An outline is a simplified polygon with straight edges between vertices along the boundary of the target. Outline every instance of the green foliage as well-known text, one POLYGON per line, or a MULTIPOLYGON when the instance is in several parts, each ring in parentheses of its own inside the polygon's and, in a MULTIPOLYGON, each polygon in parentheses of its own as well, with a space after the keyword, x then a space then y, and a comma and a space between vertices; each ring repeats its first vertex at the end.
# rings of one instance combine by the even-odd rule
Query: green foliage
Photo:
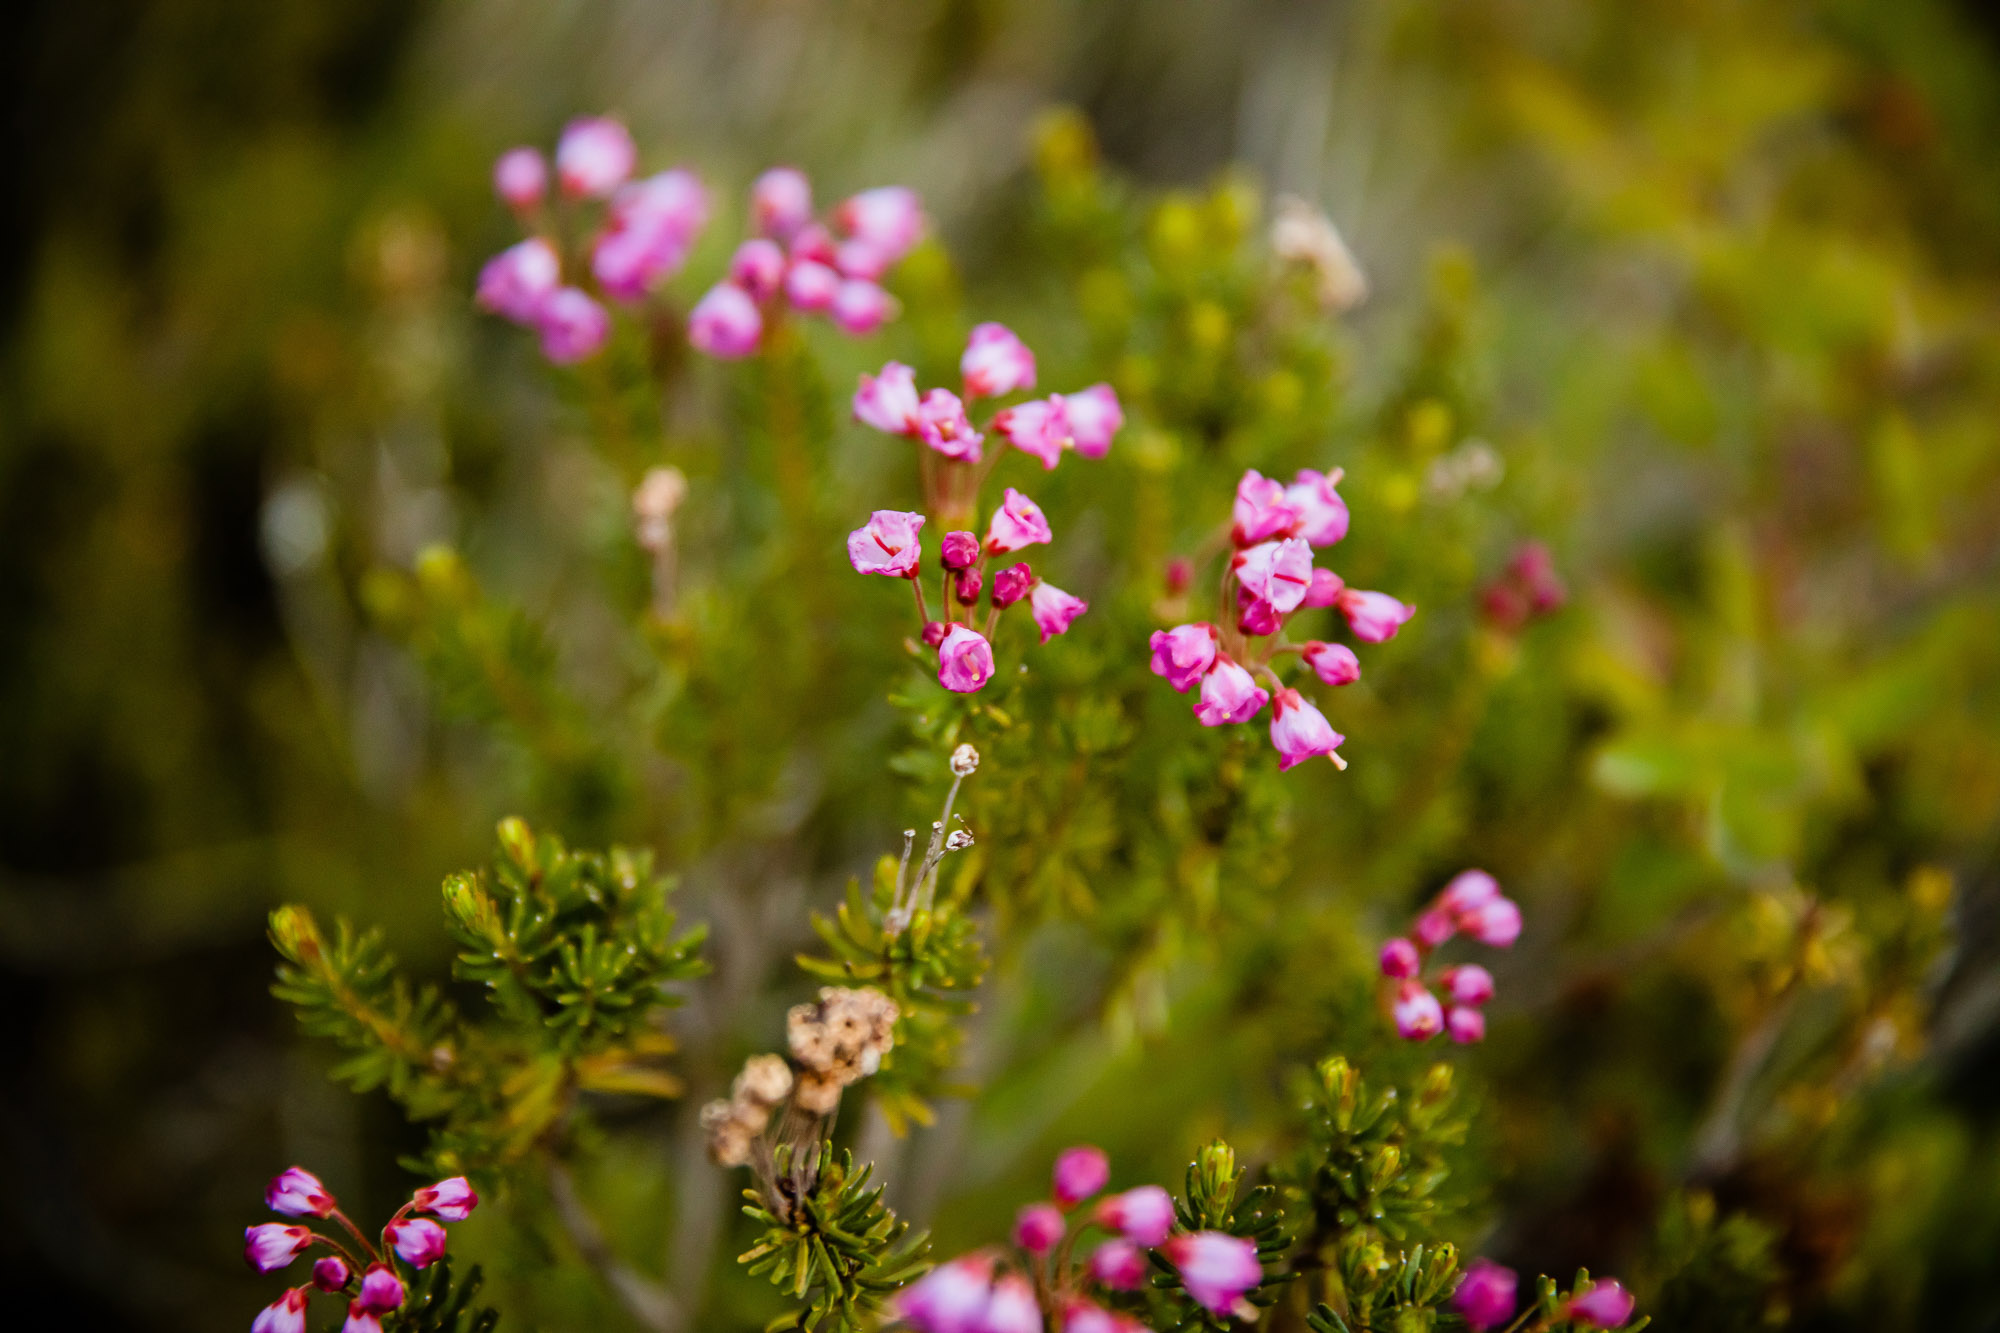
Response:
MULTIPOLYGON (((1184 1191, 1175 1204, 1176 1222, 1185 1231, 1216 1231, 1253 1241, 1266 1277, 1244 1297, 1258 1308, 1274 1305, 1289 1277, 1280 1261, 1292 1242, 1277 1189, 1267 1184, 1248 1185, 1233 1148, 1219 1139, 1202 1149, 1187 1169, 1184 1191)), ((1232 1317, 1215 1315, 1188 1298, 1167 1260, 1155 1253, 1152 1260, 1159 1272, 1154 1275, 1149 1326, 1169 1330, 1227 1330, 1235 1322, 1232 1317)))
POLYGON ((499 1323, 499 1313, 491 1307, 476 1307, 472 1304, 484 1282, 480 1265, 472 1264, 461 1281, 454 1282, 450 1258, 438 1259, 409 1285, 403 1305, 384 1320, 384 1327, 392 1333, 488 1333, 499 1323))
POLYGON ((890 1293, 927 1271, 928 1234, 915 1233, 882 1202, 883 1186, 869 1187, 873 1166, 855 1168, 851 1152, 837 1152, 829 1142, 795 1158, 792 1145, 781 1145, 775 1157, 773 1194, 746 1189, 744 1213, 759 1229, 756 1243, 737 1257, 751 1275, 762 1276, 791 1299, 803 1303, 795 1313, 771 1321, 766 1330, 791 1329, 857 1333, 890 1293))
POLYGON ((1427 1251, 1423 1243, 1391 1256, 1383 1246, 1356 1233, 1341 1244, 1338 1271, 1346 1306, 1345 1313, 1322 1301, 1307 1316, 1307 1324, 1318 1333, 1415 1333, 1435 1326, 1439 1309, 1455 1290, 1459 1280, 1457 1251, 1446 1242, 1427 1251))

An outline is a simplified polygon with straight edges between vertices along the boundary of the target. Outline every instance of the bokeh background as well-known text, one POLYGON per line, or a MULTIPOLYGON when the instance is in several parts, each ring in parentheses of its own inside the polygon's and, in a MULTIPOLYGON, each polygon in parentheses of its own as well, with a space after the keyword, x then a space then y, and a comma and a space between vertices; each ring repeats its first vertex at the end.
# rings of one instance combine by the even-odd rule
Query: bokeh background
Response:
MULTIPOLYGON (((1737 2, 1147 0, 420 4, 30 3, 1 54, 11 150, 0 259, 0 1036, 0 1266, 71 1327, 241 1328, 266 1296, 235 1255, 263 1179, 299 1159, 385 1212, 419 1137, 385 1100, 344 1094, 271 996, 265 912, 288 899, 378 922, 420 971, 445 968, 433 890, 444 872, 480 861, 511 794, 465 777, 488 759, 438 724, 406 655, 373 630, 337 563, 402 565, 484 512, 485 564, 547 603, 571 572, 537 567, 564 509, 507 512, 509 495, 594 483, 557 465, 525 478, 520 446, 547 426, 551 395, 524 346, 474 317, 467 295, 480 260, 510 237, 487 188, 493 154, 591 110, 624 116, 651 159, 692 164, 726 194, 775 161, 805 166, 831 197, 888 180, 917 185, 978 306, 1038 281, 1019 239, 1039 117, 1056 105, 1082 113, 1111 172, 1137 190, 1205 189, 1225 178, 1314 200, 1338 222, 1374 287, 1346 327, 1357 347, 1406 348, 1434 306, 1440 253, 1479 275, 1477 395, 1540 471, 1552 543, 1618 660, 1591 669, 1622 744, 1593 752, 1593 799, 1658 803, 1586 860, 1647 891, 1590 909, 1611 941, 1669 928, 1692 869, 1657 848, 1686 835, 1728 876, 1754 881, 1770 866, 1946 893, 1956 943, 1924 979, 1923 1052, 1880 1116, 1863 1185, 1790 1197, 1746 1168, 1731 1185, 1782 1227, 1792 1301, 1806 1326, 2000 1328, 1991 1268, 2000 1240, 2000 580, 2000 22, 1973 0, 1737 2), (1661 605, 1726 632, 1699 674, 1646 695, 1646 665, 1677 653, 1661 605)), ((1612 1085, 1568 1144, 1513 1144, 1541 1183, 1503 1241, 1523 1263, 1617 1258, 1617 1226, 1650 1227, 1661 1171, 1612 1085)), ((1540 1042, 1496 1048, 1510 1086, 1560 1100, 1604 1055, 1706 1080, 1721 1060, 1707 1009, 1670 987, 1620 997, 1621 954, 1604 945, 1602 974, 1566 991, 1540 1042), (1650 1012, 1617 1030, 1658 1050, 1595 1052, 1592 1015, 1650 1012)), ((901 797, 849 794, 821 865, 775 868, 820 899, 879 851, 901 797)), ((987 1224, 1040 1168, 1035 1124, 960 1182, 987 1224)), ((1054 1053, 992 1113, 995 1132, 1094 1045, 1054 1053)), ((1357 356, 1358 397, 1394 358, 1357 356)), ((1512 810, 1525 833, 1567 812, 1512 810)))

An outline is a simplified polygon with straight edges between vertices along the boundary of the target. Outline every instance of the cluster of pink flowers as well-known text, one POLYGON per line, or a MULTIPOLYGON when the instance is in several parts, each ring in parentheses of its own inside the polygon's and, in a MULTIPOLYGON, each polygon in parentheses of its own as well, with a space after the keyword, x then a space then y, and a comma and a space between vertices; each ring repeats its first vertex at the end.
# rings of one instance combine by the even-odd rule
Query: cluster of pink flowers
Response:
MULTIPOLYGON (((1482 1333, 1509 1323, 1518 1305, 1516 1273, 1505 1267, 1482 1258, 1472 1261, 1452 1299, 1452 1306, 1475 1333, 1482 1333)), ((1630 1321, 1635 1307, 1634 1299, 1618 1281, 1605 1278, 1572 1295, 1563 1307, 1566 1318, 1593 1328, 1615 1329, 1630 1321)))
POLYGON ((421 1271, 446 1252, 447 1235, 440 1221, 463 1221, 479 1201, 465 1177, 455 1177, 418 1189, 373 1241, 353 1224, 317 1177, 295 1165, 273 1179, 266 1191, 266 1205, 283 1216, 335 1221, 357 1245, 351 1249, 333 1237, 299 1224, 267 1223, 250 1226, 245 1233, 245 1259, 260 1273, 278 1272, 316 1245, 331 1251, 314 1262, 310 1282, 289 1289, 254 1319, 251 1333, 305 1333, 308 1298, 313 1291, 348 1296, 350 1305, 341 1333, 381 1333, 380 1317, 401 1308, 407 1292, 396 1261, 421 1271))
POLYGON ((969 693, 981 689, 995 673, 991 641, 1001 611, 1025 599, 1043 643, 1066 631, 1088 604, 1039 577, 1025 560, 988 573, 988 562, 1052 540, 1049 522, 1035 501, 1011 486, 991 513, 983 540, 972 528, 982 486, 1002 455, 985 447, 993 432, 1052 469, 1067 449, 1092 459, 1104 457, 1123 422, 1123 410, 1112 388, 1101 383, 1076 393, 1017 403, 996 413, 983 431, 971 422, 966 403, 1032 389, 1037 381, 1034 354, 1005 326, 989 323, 974 328, 961 360, 963 396, 941 387, 919 394, 911 368, 889 362, 878 376, 863 375, 853 401, 854 417, 876 429, 913 440, 924 448, 920 458, 926 512, 878 510, 848 537, 849 561, 857 572, 910 580, 926 645, 937 652, 939 681, 952 692, 969 693), (940 618, 933 619, 922 587, 923 552, 920 534, 929 514, 939 515, 947 529, 939 544, 940 618), (988 606, 983 625, 974 626, 982 593, 988 606))
POLYGON ((1486 586, 1481 593, 1481 609, 1486 620, 1500 630, 1514 634, 1533 620, 1553 613, 1567 601, 1568 589, 1554 567, 1553 558, 1545 544, 1531 540, 1517 548, 1500 576, 1486 586))
POLYGON ((968 1254, 939 1267, 893 1298, 891 1316, 922 1333, 1122 1333, 1144 1333, 1145 1326, 1131 1316, 1110 1310, 1092 1295, 1139 1290, 1148 1272, 1144 1251, 1156 1250, 1173 1266, 1189 1296, 1215 1315, 1252 1316, 1246 1295, 1264 1279, 1254 1243, 1219 1231, 1176 1232, 1172 1197, 1159 1186, 1142 1186, 1101 1199, 1088 1216, 1076 1215, 1077 1207, 1103 1191, 1109 1180, 1109 1163, 1101 1150, 1086 1146, 1065 1150, 1054 1163, 1052 1200, 1028 1205, 1019 1211, 1013 1235, 1014 1253, 1004 1257, 988 1249, 968 1254), (1076 1239, 1092 1226, 1106 1233, 1079 1267, 1071 1261, 1076 1239))
POLYGON ((1335 606, 1345 617, 1352 635, 1366 644, 1387 641, 1414 615, 1414 608, 1386 594, 1349 588, 1337 574, 1314 566, 1314 552, 1341 541, 1349 529, 1349 511, 1336 489, 1342 475, 1338 468, 1329 474, 1302 469, 1290 487, 1250 469, 1239 482, 1232 512, 1230 562, 1223 579, 1221 624, 1198 622, 1156 632, 1151 638, 1152 669, 1180 693, 1199 688, 1194 714, 1206 727, 1249 722, 1272 702, 1271 738, 1285 769, 1322 754, 1344 769, 1337 747, 1345 741, 1316 706, 1283 682, 1273 664, 1294 654, 1327 686, 1347 685, 1360 677, 1359 659, 1347 646, 1313 639, 1297 644, 1283 637, 1288 621, 1301 610, 1335 606), (1258 685, 1259 672, 1272 688, 1258 685))
POLYGON ((736 359, 756 353, 775 314, 782 309, 827 316, 840 330, 856 337, 871 333, 895 314, 895 303, 878 282, 922 237, 927 227, 918 196, 907 188, 891 186, 868 190, 847 199, 833 210, 831 229, 814 218, 811 184, 802 172, 786 166, 766 171, 752 186, 750 215, 753 236, 743 241, 732 257, 727 276, 701 299, 689 317, 689 339, 696 348, 717 358, 736 359))
POLYGON ((1444 1003, 1423 983, 1422 972, 1431 952, 1460 931, 1490 947, 1510 948, 1520 934, 1523 920, 1517 904, 1505 897, 1491 874, 1473 868, 1456 875, 1417 918, 1410 935, 1391 938, 1381 948, 1378 959, 1386 996, 1398 1033, 1408 1040, 1424 1041, 1443 1031, 1461 1045, 1483 1040, 1486 1028, 1482 1007, 1494 995, 1493 977, 1483 966, 1467 964, 1443 968, 1435 980, 1448 999, 1444 1003))

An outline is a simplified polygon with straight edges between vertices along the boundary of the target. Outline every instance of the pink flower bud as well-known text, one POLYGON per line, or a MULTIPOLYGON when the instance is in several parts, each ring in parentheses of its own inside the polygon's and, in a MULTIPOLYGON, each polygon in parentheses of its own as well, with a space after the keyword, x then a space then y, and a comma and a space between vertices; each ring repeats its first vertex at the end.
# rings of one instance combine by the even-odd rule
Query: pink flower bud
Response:
POLYGON ((303 1226, 274 1223, 265 1223, 245 1228, 245 1257, 247 1262, 260 1273, 274 1272, 287 1266, 316 1240, 313 1232, 303 1226))
POLYGON ((1470 1007, 1454 1005, 1445 1011, 1445 1031, 1452 1041, 1458 1044, 1473 1044, 1483 1040, 1486 1032, 1486 1020, 1479 1010, 1470 1007))
POLYGON ((610 335, 610 319, 604 307, 579 288, 565 287, 557 290, 542 304, 536 319, 544 355, 550 362, 560 365, 575 364, 596 355, 610 335))
POLYGON ((1303 607, 1316 608, 1336 605, 1345 588, 1344 581, 1330 570, 1315 568, 1312 573, 1312 580, 1301 603, 1303 607))
POLYGON ((981 460, 982 435, 972 428, 961 400, 948 390, 936 387, 924 395, 919 407, 917 437, 935 451, 950 459, 975 463, 981 460))
POLYGON ((1378 957, 1379 970, 1382 976, 1394 979, 1406 979, 1415 977, 1420 969, 1421 959, 1416 947, 1410 940, 1395 936, 1384 943, 1378 957))
POLYGON ((413 1267, 421 1270, 446 1254, 447 1239, 445 1229, 438 1223, 428 1218, 403 1218, 392 1222, 386 1228, 386 1239, 397 1255, 413 1267))
POLYGON ((1281 755, 1281 773, 1311 757, 1328 756, 1341 765, 1335 750, 1346 739, 1334 730, 1321 712, 1294 689, 1283 689, 1276 696, 1270 733, 1273 745, 1281 755))
POLYGON ((1456 916, 1467 911, 1484 906, 1502 896, 1500 888, 1492 876, 1483 870, 1471 869, 1459 873, 1440 892, 1436 904, 1439 908, 1456 916))
POLYGON ((953 589, 954 597, 961 606, 970 607, 977 604, 983 585, 983 580, 979 570, 972 568, 958 570, 953 577, 953 589))
POLYGON ((980 555, 980 541, 975 533, 964 530, 955 530, 946 534, 941 542, 940 556, 943 567, 948 570, 964 570, 977 563, 980 555))
POLYGON ((382 1327, 377 1314, 363 1305, 359 1300, 350 1303, 347 1317, 342 1326, 340 1333, 382 1333, 382 1327))
POLYGON ((539 206, 546 195, 548 180, 547 165, 541 153, 530 147, 516 147, 502 154, 496 161, 494 171, 494 186, 497 196, 517 213, 526 213, 539 206))
POLYGON ((1065 1230, 1065 1221, 1061 1211, 1050 1203, 1038 1203, 1025 1206, 1019 1210, 1014 1231, 1014 1243, 1022 1249, 1037 1256, 1046 1254, 1061 1240, 1065 1230))
POLYGON ((1212 1230, 1170 1237, 1161 1249, 1179 1271, 1182 1283, 1191 1298, 1214 1315, 1229 1314, 1238 1301, 1261 1282, 1263 1277, 1254 1242, 1212 1230))
POLYGON ((707 191, 692 173, 677 168, 621 187, 613 198, 607 226, 593 247, 592 268, 606 294, 620 301, 639 301, 661 280, 679 271, 708 217, 707 191))
POLYGON ((1100 383, 1073 394, 1055 395, 1051 401, 1057 405, 1066 421, 1070 442, 1081 456, 1092 459, 1103 458, 1108 452, 1114 436, 1124 423, 1123 409, 1115 392, 1108 384, 1100 383))
POLYGON ((1089 1263, 1089 1271, 1092 1278, 1109 1289, 1124 1291, 1136 1290, 1143 1285, 1148 1269, 1138 1246, 1121 1237, 1103 1242, 1093 1251, 1089 1263))
POLYGON ((1311 583, 1313 570, 1311 547, 1301 539, 1289 538, 1259 544, 1237 552, 1231 565, 1238 582, 1251 597, 1267 602, 1279 614, 1289 614, 1299 607, 1311 583))
POLYGON ((941 645, 951 626, 951 622, 935 621, 927 621, 921 632, 922 641, 928 647, 935 649, 941 645))
POLYGON ((889 1314, 923 1333, 980 1333, 992 1295, 992 1256, 974 1252, 939 1266, 921 1279, 895 1293, 889 1301, 889 1314))
POLYGON ((1269 693, 1257 685, 1250 673, 1219 651, 1215 662, 1203 678, 1194 713, 1201 725, 1210 726, 1247 722, 1256 716, 1270 698, 1269 693))
POLYGON ((862 374, 852 402, 853 414, 857 420, 889 434, 914 436, 919 430, 921 405, 914 383, 914 373, 909 366, 889 361, 878 376, 862 374))
POLYGON ((1060 460, 1067 434, 1062 412, 1049 400, 1034 400, 1004 409, 993 418, 993 426, 1009 443, 1038 459, 1046 469, 1053 469, 1060 460))
POLYGON ((553 247, 540 237, 534 237, 510 247, 491 258, 481 270, 474 300, 483 308, 519 324, 531 325, 545 302, 560 286, 560 261, 553 247))
POLYGON ((1175 1219, 1173 1200, 1164 1189, 1156 1185, 1144 1185, 1104 1199, 1096 1208, 1095 1217, 1100 1224, 1119 1231, 1125 1239, 1138 1246, 1150 1248, 1161 1244, 1173 1227, 1175 1219))
POLYGON ((1004 492, 1002 505, 994 511, 990 521, 986 544, 987 552, 996 555, 1011 553, 1029 545, 1051 542, 1052 533, 1045 517, 1035 502, 1009 486, 1004 492))
POLYGON ((1482 943, 1498 948, 1509 948, 1519 937, 1522 927, 1522 918, 1518 906, 1509 899, 1502 897, 1460 914, 1457 919, 1459 927, 1482 943))
POLYGON ((1319 641, 1310 641, 1303 647, 1302 658, 1324 684, 1337 687, 1352 683, 1359 679, 1361 673, 1358 659, 1352 650, 1341 644, 1332 644, 1319 641))
POLYGON ((823 226, 816 222, 808 221, 801 226, 789 242, 789 252, 794 262, 809 262, 817 264, 833 272, 836 261, 836 248, 831 236, 823 226))
POLYGON ((1478 1007, 1490 1001, 1494 993, 1494 981, 1487 969, 1476 964, 1468 964, 1445 969, 1440 975, 1439 982, 1455 1004, 1478 1007))
POLYGON ((1110 1178, 1108 1160, 1101 1150, 1093 1146, 1083 1145, 1064 1150, 1057 1158, 1053 1170, 1053 1191, 1057 1203, 1067 1209, 1102 1190, 1110 1178))
POLYGON ((763 319, 755 301, 739 287, 725 281, 714 287, 696 304, 689 317, 688 334, 690 343, 699 351, 719 359, 739 359, 757 352, 763 332, 763 319))
POLYGON ((1616 1280, 1607 1279, 1594 1282, 1588 1290, 1573 1297, 1567 1304, 1568 1317, 1598 1328, 1617 1328, 1629 1321, 1635 1308, 1634 1298, 1616 1280))
POLYGON ((785 297, 795 309, 813 314, 829 310, 841 285, 841 277, 830 267, 812 260, 795 260, 788 269, 784 283, 785 297))
POLYGON ((1033 1287, 1027 1279, 1017 1274, 1010 1273, 1001 1277, 993 1286, 990 1299, 981 1322, 981 1333, 1043 1333, 1044 1326, 1040 1307, 1033 1287))
POLYGON ((921 239, 925 225, 920 203, 915 193, 907 188, 893 186, 873 189, 854 195, 839 205, 835 211, 835 222, 853 238, 867 243, 886 255, 889 264, 898 260, 921 239))
POLYGON ((743 242, 732 257, 728 272, 728 279, 760 304, 773 298, 781 288, 786 270, 786 258, 776 242, 761 238, 753 238, 743 242))
POLYGON ((752 226, 759 236, 786 242, 812 218, 812 195, 810 181, 803 172, 791 167, 777 167, 764 171, 752 185, 750 210, 752 226))
POLYGON ((570 122, 560 137, 556 155, 557 176, 562 191, 570 197, 606 198, 630 177, 636 161, 636 149, 626 126, 607 118, 583 118, 570 122))
POLYGON ((856 238, 837 243, 834 253, 834 266, 843 277, 874 282, 879 280, 893 264, 894 259, 889 253, 873 243, 856 238))
POLYGON ((1269 602, 1261 598, 1249 596, 1244 590, 1238 589, 1239 612, 1236 625, 1239 631, 1249 637, 1260 637, 1275 634, 1282 628, 1283 618, 1269 602))
POLYGON ((308 1296, 305 1288, 293 1288, 284 1292, 279 1299, 263 1309, 252 1322, 252 1333, 305 1333, 308 1296))
POLYGON ((1178 626, 1171 630, 1153 632, 1150 641, 1152 654, 1151 669, 1155 675, 1163 676, 1176 692, 1185 693, 1199 683, 1217 659, 1217 632, 1213 626, 1204 622, 1178 626))
POLYGON ((1300 524, 1300 514, 1291 504, 1281 483, 1264 477, 1254 469, 1247 471, 1239 482, 1232 510, 1232 535, 1236 546, 1245 547, 1292 535, 1300 524))
POLYGON ((1019 390, 1033 388, 1036 381, 1035 354, 1010 330, 999 323, 983 323, 972 328, 960 365, 966 397, 970 399, 999 396, 1019 390))
POLYGON ((376 1313, 385 1313, 400 1308, 405 1296, 404 1283, 387 1264, 377 1263, 366 1268, 361 1281, 360 1294, 355 1304, 364 1310, 376 1313))
POLYGON ((946 689, 960 693, 977 692, 992 678, 994 667, 990 644, 982 635, 963 625, 952 624, 938 647, 938 679, 946 689))
POLYGON ((991 597, 993 606, 1003 609, 1013 604, 1029 594, 1036 581, 1029 565, 1024 561, 996 572, 993 579, 991 597))
POLYGON ((851 336, 864 336, 873 332, 894 315, 896 308, 894 300, 880 287, 871 281, 852 279, 840 283, 827 307, 828 316, 838 328, 851 336))
POLYGON ((1443 1024, 1442 1007, 1434 995, 1414 979, 1402 981, 1393 1008, 1393 1017, 1399 1035, 1408 1040, 1423 1041, 1437 1035, 1443 1024))
POLYGON ((1297 472, 1294 484, 1286 489, 1286 501, 1300 516, 1298 535, 1315 548, 1332 545, 1343 539, 1349 528, 1349 510, 1335 489, 1340 474, 1337 469, 1331 476, 1310 469, 1297 472))
POLYGON ((465 1176, 455 1176, 417 1190, 413 1196, 413 1206, 419 1211, 429 1213, 446 1221, 462 1221, 468 1218, 480 1199, 465 1176))
POLYGON ((912 577, 917 574, 921 561, 920 530, 926 520, 922 513, 880 510, 873 513, 868 523, 849 534, 847 546, 851 564, 857 572, 898 577, 912 577))
POLYGON ((1037 581, 1030 595, 1031 614, 1041 634, 1041 642, 1045 644, 1053 637, 1066 632, 1075 619, 1089 609, 1086 602, 1044 581, 1037 581))
POLYGON ((312 1270, 314 1286, 320 1291, 331 1293, 343 1290, 351 1279, 351 1269, 344 1260, 336 1256, 327 1256, 316 1261, 312 1270))
POLYGON ((1436 907, 1419 914, 1413 932, 1420 946, 1425 949, 1434 949, 1456 934, 1457 926, 1452 915, 1436 907))
POLYGON ((287 1216, 312 1216, 324 1218, 331 1214, 338 1204, 317 1177, 302 1168, 295 1166, 287 1169, 270 1182, 265 1197, 266 1204, 271 1210, 287 1216))
POLYGON ((1513 1315, 1516 1307, 1517 1278, 1513 1271, 1482 1258, 1473 1260, 1452 1299, 1452 1305, 1475 1333, 1481 1333, 1507 1323, 1513 1315))
POLYGON ((1510 581, 1520 590, 1533 614, 1545 615, 1561 607, 1567 601, 1567 588, 1556 571, 1552 557, 1547 547, 1538 540, 1523 543, 1509 562, 1506 573, 1510 581))
POLYGON ((1382 593, 1360 591, 1349 588, 1340 593, 1337 604, 1346 617, 1353 633, 1364 642, 1379 643, 1394 637, 1398 629, 1415 614, 1415 608, 1382 593))
POLYGON ((1074 1297, 1064 1302, 1060 1312, 1060 1333, 1121 1333, 1118 1317, 1091 1301, 1074 1297))

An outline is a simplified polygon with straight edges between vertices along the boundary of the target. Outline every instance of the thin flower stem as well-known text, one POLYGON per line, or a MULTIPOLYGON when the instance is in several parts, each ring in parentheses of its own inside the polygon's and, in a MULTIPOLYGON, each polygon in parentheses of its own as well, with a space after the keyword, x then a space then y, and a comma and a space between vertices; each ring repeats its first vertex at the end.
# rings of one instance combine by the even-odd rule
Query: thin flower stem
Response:
POLYGON ((373 1262, 381 1262, 381 1252, 357 1226, 342 1212, 336 1208, 331 1211, 330 1216, 351 1234, 364 1248, 373 1262))
POLYGON ((926 626, 932 622, 928 612, 926 602, 919 578, 914 574, 908 578, 914 594, 921 623, 926 626))

